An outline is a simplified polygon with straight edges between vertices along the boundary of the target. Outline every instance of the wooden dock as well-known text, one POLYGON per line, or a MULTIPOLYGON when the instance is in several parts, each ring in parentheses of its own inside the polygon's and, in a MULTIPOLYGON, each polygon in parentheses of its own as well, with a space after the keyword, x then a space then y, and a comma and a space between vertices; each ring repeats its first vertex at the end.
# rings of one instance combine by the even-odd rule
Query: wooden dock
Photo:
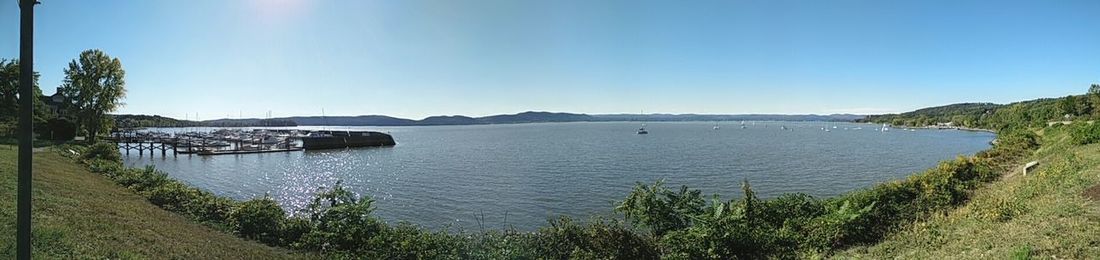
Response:
POLYGON ((160 137, 136 134, 136 132, 120 132, 106 138, 116 144, 118 148, 128 155, 132 150, 136 150, 140 155, 144 155, 147 150, 151 157, 158 151, 165 158, 170 150, 173 156, 180 154, 216 155, 285 152, 301 151, 302 147, 294 147, 290 145, 291 139, 278 143, 258 143, 246 140, 228 140, 187 135, 168 137, 160 137), (261 149, 242 149, 245 145, 259 146, 261 149), (288 148, 276 148, 280 146, 288 148))

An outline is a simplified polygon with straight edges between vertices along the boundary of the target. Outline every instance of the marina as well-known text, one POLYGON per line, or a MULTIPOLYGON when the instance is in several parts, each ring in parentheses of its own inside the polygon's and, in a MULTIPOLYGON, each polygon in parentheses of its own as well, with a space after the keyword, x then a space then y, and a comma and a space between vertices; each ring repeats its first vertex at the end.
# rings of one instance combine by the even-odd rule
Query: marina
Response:
POLYGON ((122 152, 128 155, 135 150, 140 157, 147 152, 151 156, 158 152, 163 156, 183 154, 212 155, 247 154, 301 151, 307 149, 329 149, 374 146, 382 147, 397 145, 390 134, 368 131, 318 131, 287 129, 218 129, 206 132, 194 131, 176 132, 130 129, 113 133, 107 138, 116 144, 122 152))

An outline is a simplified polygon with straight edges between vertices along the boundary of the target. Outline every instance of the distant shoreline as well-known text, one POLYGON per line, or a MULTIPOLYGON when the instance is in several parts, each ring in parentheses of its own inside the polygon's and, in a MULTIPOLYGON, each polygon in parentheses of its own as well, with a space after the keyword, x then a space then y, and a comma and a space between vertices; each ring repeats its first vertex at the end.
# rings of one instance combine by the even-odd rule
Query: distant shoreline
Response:
POLYGON ((180 120, 166 117, 141 115, 115 115, 118 127, 185 127, 206 126, 243 127, 274 126, 263 122, 280 122, 279 126, 418 126, 441 125, 478 125, 532 123, 595 122, 698 122, 747 121, 834 122, 853 122, 866 117, 862 115, 844 114, 822 115, 806 114, 798 115, 757 114, 721 115, 679 114, 603 114, 595 115, 568 113, 542 112, 525 112, 521 113, 478 117, 456 116, 434 116, 416 120, 377 115, 321 117, 323 116, 286 117, 263 119, 250 118, 246 119, 220 119, 200 121, 180 120))
MULTIPOLYGON (((432 124, 422 125, 418 124, 412 125, 305 125, 283 126, 266 126, 260 125, 238 126, 206 125, 180 126, 153 126, 133 127, 136 128, 181 128, 198 127, 221 128, 283 128, 306 127, 425 127, 448 126, 480 126, 503 125, 547 124, 580 123, 710 123, 721 122, 726 123, 739 122, 739 120, 717 121, 688 120, 680 121, 645 121, 637 120, 633 121, 625 120, 620 121, 571 121, 549 122, 526 122, 504 123, 459 124, 432 124)), ((760 120, 751 122, 804 122, 835 123, 866 124, 857 122, 845 121, 817 121, 805 120, 801 121, 785 120, 760 120)), ((748 119, 745 124, 749 124, 748 119)))
POLYGON ((946 130, 955 130, 975 132, 984 132, 996 134, 996 130, 978 128, 962 127, 956 127, 938 126, 931 125, 922 127, 923 128, 929 129, 946 130))

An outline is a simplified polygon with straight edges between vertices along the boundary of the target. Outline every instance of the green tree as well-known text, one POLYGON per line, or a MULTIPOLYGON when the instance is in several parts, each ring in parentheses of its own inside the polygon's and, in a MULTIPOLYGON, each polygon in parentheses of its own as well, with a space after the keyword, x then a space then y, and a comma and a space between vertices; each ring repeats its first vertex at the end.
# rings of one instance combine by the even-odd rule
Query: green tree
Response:
POLYGON ((1063 114, 1077 115, 1078 103, 1077 97, 1073 95, 1068 95, 1059 102, 1059 108, 1063 114))
MULTIPOLYGON (((5 125, 14 127, 18 114, 19 106, 18 102, 19 82, 20 74, 19 63, 17 59, 8 60, 6 59, 0 59, 0 125, 5 125)), ((40 98, 42 94, 38 86, 39 73, 35 72, 33 76, 34 96, 33 102, 35 107, 34 122, 36 128, 41 128, 52 116, 40 98)), ((7 131, 15 128, 8 129, 0 129, 0 135, 8 134, 7 131)), ((8 127, 0 127, 1 128, 10 128, 8 127)))
POLYGON ((78 128, 85 130, 90 141, 95 143, 97 134, 107 131, 113 119, 107 114, 112 112, 122 105, 121 100, 126 94, 124 77, 125 73, 119 59, 111 57, 99 50, 86 50, 81 53, 78 59, 71 61, 65 71, 65 78, 61 90, 63 94, 70 98, 72 107, 78 118, 78 128))
POLYGON ((1082 110, 1086 110, 1088 114, 1097 114, 1097 116, 1100 116, 1100 109, 1096 109, 1097 106, 1100 106, 1100 84, 1091 84, 1086 96, 1088 96, 1081 99, 1080 102, 1085 104, 1078 104, 1082 110))
POLYGON ((1093 101, 1091 101, 1089 97, 1081 97, 1077 99, 1075 110, 1075 114, 1079 116, 1087 116, 1093 113, 1094 109, 1094 105, 1093 101))

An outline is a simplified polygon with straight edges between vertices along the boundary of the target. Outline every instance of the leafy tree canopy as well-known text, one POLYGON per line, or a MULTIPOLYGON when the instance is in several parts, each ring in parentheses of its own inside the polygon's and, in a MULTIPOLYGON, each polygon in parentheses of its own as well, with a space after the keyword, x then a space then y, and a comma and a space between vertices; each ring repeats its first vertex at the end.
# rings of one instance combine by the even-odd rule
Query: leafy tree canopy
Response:
POLYGON ((119 59, 111 57, 99 50, 87 50, 82 52, 78 58, 70 62, 64 71, 65 77, 61 90, 63 94, 69 98, 74 112, 78 114, 79 123, 87 133, 89 140, 94 142, 97 134, 106 131, 112 121, 108 113, 113 112, 124 103, 120 102, 126 93, 124 77, 125 73, 119 59))

